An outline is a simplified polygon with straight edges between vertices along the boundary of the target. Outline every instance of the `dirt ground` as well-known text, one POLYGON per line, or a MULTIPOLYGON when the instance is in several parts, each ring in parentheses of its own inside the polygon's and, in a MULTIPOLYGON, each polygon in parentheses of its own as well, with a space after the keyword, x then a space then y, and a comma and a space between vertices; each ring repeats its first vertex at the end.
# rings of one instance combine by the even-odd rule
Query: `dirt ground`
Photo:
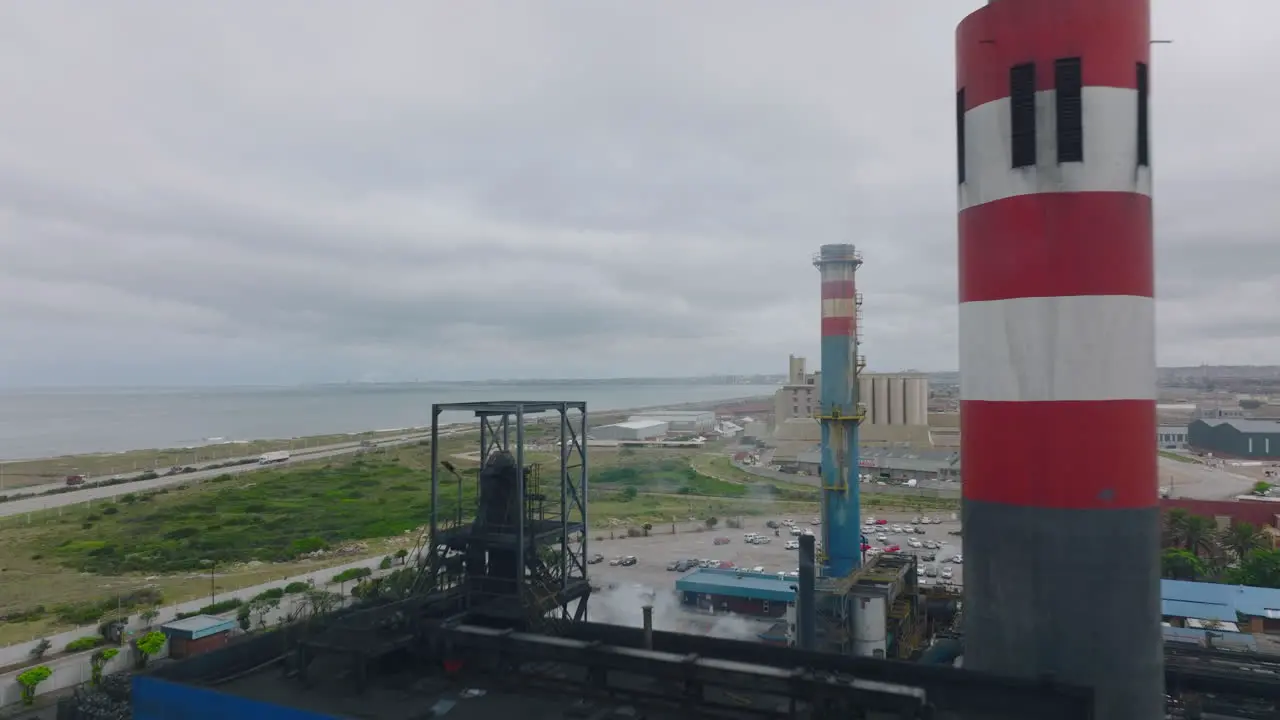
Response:
POLYGON ((1214 467, 1196 462, 1185 462, 1160 456, 1158 468, 1161 489, 1169 489, 1171 497, 1210 500, 1229 499, 1237 495, 1248 493, 1254 484, 1263 478, 1263 467, 1214 467))

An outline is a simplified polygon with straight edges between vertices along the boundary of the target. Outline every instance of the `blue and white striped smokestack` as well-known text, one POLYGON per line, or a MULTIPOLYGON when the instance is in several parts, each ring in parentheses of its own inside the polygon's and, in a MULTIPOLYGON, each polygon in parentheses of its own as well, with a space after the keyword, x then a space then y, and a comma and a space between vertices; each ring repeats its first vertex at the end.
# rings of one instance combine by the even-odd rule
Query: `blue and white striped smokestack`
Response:
POLYGON ((854 276, 862 261, 854 246, 849 244, 823 245, 813 260, 821 275, 822 318, 821 323, 821 456, 822 508, 825 574, 830 577, 844 577, 861 566, 861 527, 858 476, 859 460, 858 426, 863 416, 858 405, 858 295, 854 276))

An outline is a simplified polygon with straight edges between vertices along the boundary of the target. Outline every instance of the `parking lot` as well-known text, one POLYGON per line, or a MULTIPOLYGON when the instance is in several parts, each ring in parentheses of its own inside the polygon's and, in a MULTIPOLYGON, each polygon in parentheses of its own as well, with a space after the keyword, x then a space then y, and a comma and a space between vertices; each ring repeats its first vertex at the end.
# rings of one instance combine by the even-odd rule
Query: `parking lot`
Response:
MULTIPOLYGON (((761 566, 767 573, 798 571, 797 550, 785 548, 786 541, 794 539, 784 526, 777 537, 764 523, 770 519, 780 522, 783 518, 752 518, 741 528, 696 529, 691 527, 673 534, 660 534, 649 537, 591 540, 588 549, 590 554, 601 553, 606 561, 590 566, 589 574, 595 585, 622 587, 639 585, 670 596, 676 579, 683 574, 666 570, 668 564, 681 559, 703 559, 732 562, 738 568, 752 569, 761 566), (743 535, 750 532, 767 535, 769 544, 748 544, 743 541, 743 535), (636 556, 637 564, 629 567, 609 565, 609 560, 624 556, 636 556), (727 545, 715 545, 714 540, 719 537, 730 539, 727 545)), ((962 566, 948 561, 962 550, 961 537, 948 534, 959 529, 961 524, 948 513, 931 516, 943 520, 939 523, 918 526, 925 530, 924 534, 892 532, 893 525, 908 523, 920 514, 891 512, 875 516, 887 520, 885 526, 863 527, 868 540, 873 547, 900 545, 902 551, 918 555, 930 552, 923 548, 912 548, 907 545, 908 538, 940 542, 936 564, 939 571, 946 566, 952 567, 953 576, 949 584, 960 585, 963 577, 962 566), (882 543, 876 538, 883 533, 888 543, 882 543)), ((797 527, 810 529, 821 539, 821 527, 810 525, 809 518, 796 517, 797 527)))

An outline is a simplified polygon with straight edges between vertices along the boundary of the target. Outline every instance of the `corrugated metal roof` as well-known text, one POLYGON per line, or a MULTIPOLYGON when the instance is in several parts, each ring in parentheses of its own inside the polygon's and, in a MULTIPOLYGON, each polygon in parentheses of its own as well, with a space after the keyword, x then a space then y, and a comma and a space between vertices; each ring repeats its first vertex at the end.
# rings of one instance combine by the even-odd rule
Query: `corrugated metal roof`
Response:
POLYGON ((1162 615, 1209 620, 1236 621, 1241 616, 1253 616, 1280 619, 1280 589, 1172 580, 1162 580, 1162 615))
POLYGON ((630 420, 603 426, 601 427, 616 427, 639 430, 652 428, 669 424, 667 422, 659 420, 630 420))
POLYGON ((1163 599, 1162 604, 1162 615, 1172 617, 1193 618, 1206 620, 1225 621, 1235 621, 1239 619, 1233 608, 1227 605, 1163 599))
POLYGON ((780 578, 775 574, 706 568, 695 571, 676 581, 676 590, 682 592, 691 592, 763 600, 774 602, 793 602, 795 594, 794 585, 798 583, 798 578, 780 578))
POLYGON ((1225 418, 1209 418, 1197 420, 1211 426, 1228 425, 1240 432, 1250 434, 1280 434, 1280 421, 1272 420, 1225 418))
POLYGON ((161 630, 170 633, 178 634, 194 640, 218 633, 231 630, 236 627, 237 623, 234 619, 224 619, 209 615, 196 615, 167 623, 161 626, 161 630))

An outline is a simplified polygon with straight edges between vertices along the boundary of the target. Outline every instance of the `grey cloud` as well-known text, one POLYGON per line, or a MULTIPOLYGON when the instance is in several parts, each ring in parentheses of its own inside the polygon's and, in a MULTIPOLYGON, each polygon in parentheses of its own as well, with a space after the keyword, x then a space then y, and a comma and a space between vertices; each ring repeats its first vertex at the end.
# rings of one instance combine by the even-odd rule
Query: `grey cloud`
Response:
MULTIPOLYGON (((954 25, 980 2, 852 5, 739 1, 602 5, 582 0, 406 3, 277 2, 169 3, 124 0, 100 9, 53 0, 0 9, 0 111, 0 309, 2 383, 336 380, 373 376, 615 375, 777 371, 789 351, 817 356, 817 275, 808 258, 824 242, 853 242, 863 249, 866 353, 873 369, 955 366, 955 208, 952 113, 954 25)), ((1280 264, 1270 261, 1280 141, 1257 108, 1280 106, 1280 93, 1256 77, 1275 58, 1262 19, 1276 11, 1259 0, 1207 18, 1167 4, 1156 6, 1156 34, 1177 40, 1157 50, 1156 134, 1161 360, 1178 364, 1263 356, 1275 349, 1275 333, 1254 306, 1276 300, 1280 264)))

